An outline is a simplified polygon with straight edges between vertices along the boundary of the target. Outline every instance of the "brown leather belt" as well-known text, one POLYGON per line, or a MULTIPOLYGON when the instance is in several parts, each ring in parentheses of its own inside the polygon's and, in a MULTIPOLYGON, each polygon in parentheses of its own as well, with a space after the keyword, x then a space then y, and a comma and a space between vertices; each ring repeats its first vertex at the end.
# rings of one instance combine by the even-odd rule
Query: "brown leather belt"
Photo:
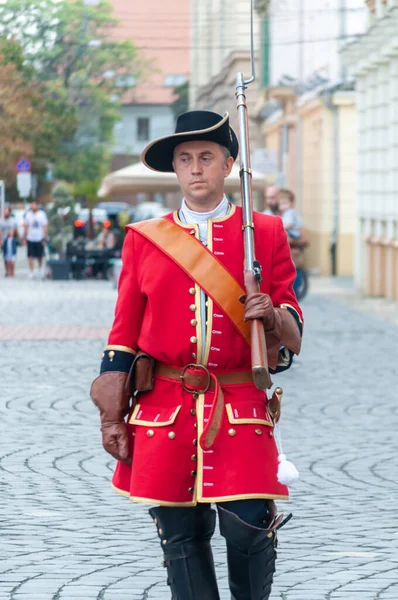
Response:
POLYGON ((204 393, 210 388, 215 388, 215 382, 212 376, 216 378, 220 386, 226 385, 249 383, 253 382, 252 371, 237 371, 226 373, 212 373, 203 365, 196 364, 192 363, 186 366, 182 369, 175 368, 160 362, 156 362, 154 373, 159 376, 181 381, 182 384, 186 391, 204 393), (192 388, 188 390, 188 386, 192 388))
POLYGON ((212 387, 215 396, 208 420, 200 437, 199 443, 204 450, 208 449, 213 445, 221 427, 222 419, 224 415, 224 398, 221 386, 246 383, 253 383, 252 371, 236 371, 228 373, 215 373, 211 372, 203 365, 192 363, 188 364, 182 369, 174 368, 164 363, 156 362, 155 365, 154 374, 163 377, 180 381, 182 386, 185 391, 194 394, 206 393, 212 387))

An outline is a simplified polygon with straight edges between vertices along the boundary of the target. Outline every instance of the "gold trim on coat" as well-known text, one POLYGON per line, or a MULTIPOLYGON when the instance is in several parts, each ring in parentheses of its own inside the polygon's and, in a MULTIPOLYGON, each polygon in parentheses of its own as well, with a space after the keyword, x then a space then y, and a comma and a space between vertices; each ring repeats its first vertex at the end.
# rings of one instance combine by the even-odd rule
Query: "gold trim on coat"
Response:
POLYGON ((289 304, 285 303, 281 304, 278 306, 281 308, 287 309, 288 308, 292 309, 296 313, 298 318, 300 322, 300 323, 304 323, 303 322, 300 316, 300 315, 295 307, 289 304))
POLYGON ((126 346, 120 345, 107 345, 104 349, 104 351, 111 350, 123 351, 134 355, 136 354, 136 351, 126 346))
MULTIPOLYGON (((206 321, 206 339, 204 351, 203 362, 204 366, 208 364, 212 337, 213 309, 213 302, 212 297, 206 296, 207 300, 206 321)), ((213 231, 212 220, 209 219, 207 229, 207 247, 210 252, 213 253, 213 231)))
POLYGON ((233 501, 234 500, 257 499, 271 499, 276 500, 289 501, 289 496, 266 494, 253 494, 207 498, 197 499, 197 501, 183 503, 166 501, 157 499, 152 499, 140 497, 130 496, 129 492, 122 490, 111 483, 111 486, 114 492, 122 496, 127 497, 130 501, 140 503, 162 506, 181 507, 192 507, 198 504, 233 501))
POLYGON ((234 417, 232 406, 229 402, 226 406, 225 406, 229 421, 232 424, 262 424, 273 428, 273 422, 270 420, 268 421, 264 419, 252 417, 250 418, 238 418, 234 417))
POLYGON ((141 404, 137 404, 134 409, 132 414, 128 422, 130 424, 145 426, 152 427, 160 427, 170 425, 174 423, 177 416, 182 406, 182 405, 177 406, 172 417, 167 421, 148 421, 144 420, 136 419, 137 414, 141 408, 141 404))
POLYGON ((264 499, 285 500, 289 500, 289 496, 285 495, 266 494, 260 493, 255 493, 251 494, 246 494, 226 496, 212 497, 207 498, 203 497, 199 500, 198 498, 198 503, 211 503, 224 502, 236 500, 257 499, 264 499))
POLYGON ((197 474, 195 490, 195 499, 199 502, 202 496, 203 488, 203 451, 200 445, 200 439, 202 435, 203 431, 204 421, 204 412, 205 394, 199 394, 196 405, 197 409, 197 438, 198 442, 197 449, 197 474))

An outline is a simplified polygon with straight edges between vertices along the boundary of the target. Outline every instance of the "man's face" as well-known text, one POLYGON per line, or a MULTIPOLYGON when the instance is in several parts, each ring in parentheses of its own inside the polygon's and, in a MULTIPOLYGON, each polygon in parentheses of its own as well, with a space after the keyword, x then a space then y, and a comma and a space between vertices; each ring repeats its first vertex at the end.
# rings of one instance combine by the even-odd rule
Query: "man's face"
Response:
POLYGON ((33 201, 31 204, 31 208, 33 212, 36 212, 38 210, 39 206, 37 202, 33 201))
POLYGON ((278 210, 278 194, 279 190, 277 186, 269 186, 266 191, 266 202, 267 208, 271 210, 273 212, 277 212, 278 210))
POLYGON ((10 207, 6 206, 4 209, 4 216, 6 219, 10 218, 11 214, 11 212, 10 207))
POLYGON ((181 187, 187 199, 191 198, 197 202, 204 201, 223 194, 224 188, 224 178, 230 174, 234 162, 232 158, 225 159, 225 156, 221 146, 214 142, 202 141, 192 141, 179 144, 176 148, 174 154, 173 166, 178 178, 181 187))

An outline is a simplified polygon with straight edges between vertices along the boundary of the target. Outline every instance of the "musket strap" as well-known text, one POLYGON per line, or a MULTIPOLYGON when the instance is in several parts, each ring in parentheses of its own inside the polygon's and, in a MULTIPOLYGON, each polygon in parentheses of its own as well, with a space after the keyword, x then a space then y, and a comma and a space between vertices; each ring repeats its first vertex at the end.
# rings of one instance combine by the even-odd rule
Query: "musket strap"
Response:
POLYGON ((249 344, 251 343, 250 323, 244 321, 244 307, 239 301, 239 297, 245 293, 244 289, 213 254, 194 237, 177 225, 164 218, 156 218, 128 225, 128 227, 136 231, 157 246, 159 250, 168 256, 186 272, 204 291, 210 297, 215 301, 230 319, 235 327, 249 344))

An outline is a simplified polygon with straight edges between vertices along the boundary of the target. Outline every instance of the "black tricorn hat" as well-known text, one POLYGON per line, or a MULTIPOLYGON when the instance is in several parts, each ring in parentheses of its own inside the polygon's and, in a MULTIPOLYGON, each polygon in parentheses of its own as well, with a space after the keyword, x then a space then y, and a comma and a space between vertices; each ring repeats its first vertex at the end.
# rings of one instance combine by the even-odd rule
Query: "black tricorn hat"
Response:
POLYGON ((236 136, 229 124, 229 114, 226 112, 223 117, 217 113, 206 111, 197 110, 184 113, 178 117, 174 134, 160 138, 149 144, 144 150, 142 154, 142 162, 149 168, 156 171, 167 172, 175 172, 172 164, 173 160, 174 149, 183 142, 201 140, 215 142, 227 148, 235 161, 239 151, 239 144, 236 136))

